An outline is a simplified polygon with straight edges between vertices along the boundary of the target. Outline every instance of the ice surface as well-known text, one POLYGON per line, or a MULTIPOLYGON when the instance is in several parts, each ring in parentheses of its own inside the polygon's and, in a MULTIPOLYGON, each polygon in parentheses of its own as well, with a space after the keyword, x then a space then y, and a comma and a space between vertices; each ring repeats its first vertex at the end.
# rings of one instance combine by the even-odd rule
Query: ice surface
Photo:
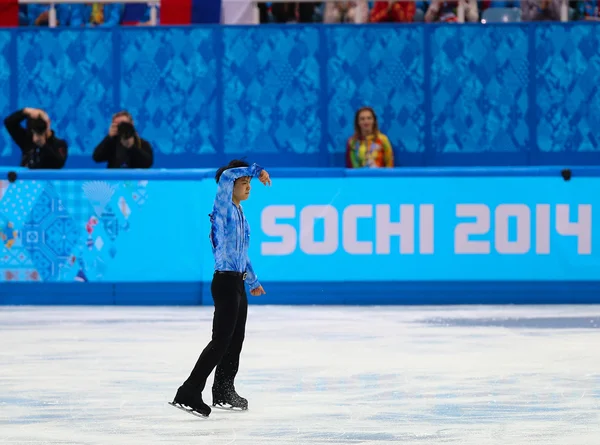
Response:
MULTIPOLYGON (((168 406, 181 382, 186 378, 210 335, 212 308, 116 307, 0 307, 0 444, 148 445, 153 444, 261 445, 402 444, 521 444, 600 445, 600 330, 600 307, 281 307, 251 306, 243 355, 236 386, 239 393, 249 399, 250 409, 245 413, 214 410, 209 419, 200 419, 168 406)), ((210 389, 204 393, 210 403, 210 389)))

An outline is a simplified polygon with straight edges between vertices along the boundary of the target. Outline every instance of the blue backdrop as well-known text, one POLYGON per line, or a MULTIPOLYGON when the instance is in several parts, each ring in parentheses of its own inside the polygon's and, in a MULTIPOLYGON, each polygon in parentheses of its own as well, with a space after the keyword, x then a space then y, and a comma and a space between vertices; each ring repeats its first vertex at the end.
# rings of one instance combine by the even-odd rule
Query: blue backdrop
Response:
MULTIPOLYGON (((22 106, 47 108, 57 133, 68 140, 71 146, 68 168, 94 167, 90 154, 108 130, 110 115, 123 107, 130 110, 143 137, 151 141, 157 153, 155 167, 212 167, 233 157, 246 156, 272 166, 343 166, 343 154, 356 108, 368 104, 376 108, 384 132, 391 138, 399 165, 465 165, 600 164, 600 143, 594 130, 600 127, 600 36, 594 23, 541 24, 449 25, 377 25, 224 27, 220 26, 78 30, 66 29, 47 30, 31 29, 0 30, 0 114, 5 115, 22 106)), ((4 130, 0 134, 0 164, 17 165, 17 151, 4 130)))
MULTIPOLYGON (((442 170, 410 169, 348 171, 340 169, 273 169, 273 187, 267 188, 256 182, 243 210, 251 226, 250 257, 268 295, 252 299, 252 303, 365 303, 497 303, 600 302, 600 235, 595 213, 600 207, 600 168, 577 168, 571 181, 563 181, 557 168, 442 170)), ((47 172, 22 170, 16 183, 0 181, 0 303, 212 304, 209 288, 214 266, 209 241, 209 214, 216 189, 212 170, 142 171, 69 171, 47 172)))

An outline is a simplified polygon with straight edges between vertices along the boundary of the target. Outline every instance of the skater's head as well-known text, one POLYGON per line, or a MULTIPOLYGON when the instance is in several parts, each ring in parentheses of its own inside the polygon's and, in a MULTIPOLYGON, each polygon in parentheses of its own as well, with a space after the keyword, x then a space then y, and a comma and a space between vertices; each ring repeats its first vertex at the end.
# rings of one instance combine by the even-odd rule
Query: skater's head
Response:
MULTIPOLYGON (((248 199, 251 187, 250 186, 251 177, 247 176, 245 177, 240 177, 235 181, 234 186, 233 194, 232 198, 235 203, 248 199)), ((230 161, 228 165, 219 168, 215 176, 217 184, 223 172, 229 169, 236 168, 245 167, 249 167, 248 163, 242 160, 236 160, 238 159, 230 161)))
POLYGON ((251 188, 250 181, 251 183, 251 177, 247 176, 246 177, 242 177, 236 180, 234 184, 233 196, 232 198, 235 203, 239 203, 240 202, 248 199, 251 188))

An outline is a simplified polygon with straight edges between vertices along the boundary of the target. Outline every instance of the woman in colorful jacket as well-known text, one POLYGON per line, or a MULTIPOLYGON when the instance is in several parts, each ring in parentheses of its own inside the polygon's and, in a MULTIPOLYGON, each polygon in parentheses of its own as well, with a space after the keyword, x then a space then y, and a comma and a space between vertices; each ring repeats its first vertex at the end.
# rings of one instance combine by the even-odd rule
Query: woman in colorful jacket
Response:
POLYGON ((379 129, 376 115, 373 109, 369 107, 363 107, 358 110, 355 115, 354 124, 355 133, 347 140, 346 155, 346 168, 359 168, 366 167, 371 168, 394 167, 394 156, 392 147, 388 138, 379 129))

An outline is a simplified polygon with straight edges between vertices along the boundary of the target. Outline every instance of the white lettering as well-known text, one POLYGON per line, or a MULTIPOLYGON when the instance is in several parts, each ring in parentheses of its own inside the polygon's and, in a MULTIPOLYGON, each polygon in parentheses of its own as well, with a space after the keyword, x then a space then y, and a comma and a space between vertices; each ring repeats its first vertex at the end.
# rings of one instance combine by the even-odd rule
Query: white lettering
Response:
MULTIPOLYGON (((434 205, 421 203, 418 207, 418 223, 415 214, 415 206, 410 204, 399 205, 399 216, 397 221, 391 221, 391 206, 386 204, 376 205, 375 209, 370 204, 357 204, 341 209, 341 225, 338 209, 331 205, 312 205, 302 208, 298 216, 294 205, 278 205, 265 207, 261 215, 261 225, 264 235, 275 238, 261 243, 261 254, 279 256, 294 254, 298 247, 307 255, 329 255, 337 252, 341 245, 346 253, 353 255, 389 255, 392 251, 392 237, 399 237, 399 254, 415 254, 415 224, 418 224, 418 254, 433 254, 435 249, 434 205), (323 240, 316 241, 315 232, 322 219, 324 229, 323 240), (361 218, 365 224, 363 232, 358 230, 361 218), (359 241, 359 231, 363 238, 359 241)), ((535 241, 535 253, 541 255, 551 254, 551 240, 557 241, 557 235, 577 237, 577 254, 590 255, 592 251, 592 206, 588 204, 578 205, 576 214, 571 222, 571 206, 564 204, 555 206, 556 218, 552 219, 552 205, 539 203, 535 207, 524 204, 501 204, 493 209, 484 204, 456 204, 455 217, 468 220, 460 220, 454 229, 454 254, 489 254, 493 251, 502 254, 523 255, 533 251, 532 245, 535 241), (516 224, 516 238, 509 237, 514 220, 516 224), (480 239, 473 239, 478 234, 480 239)))
POLYGON ((502 204, 497 207, 495 211, 495 248, 498 253, 503 254, 524 254, 528 252, 531 244, 530 235, 531 230, 530 221, 531 217, 529 207, 523 204, 502 204), (517 221, 517 236, 515 241, 510 241, 509 236, 509 217, 515 217, 517 221))
POLYGON ((422 254, 434 254, 434 206, 431 204, 424 204, 419 206, 419 252, 422 254))
POLYGON ((261 243, 261 254, 266 256, 271 255, 279 256, 292 254, 296 250, 297 240, 297 236, 296 231, 293 225, 282 223, 277 221, 278 217, 288 219, 295 218, 296 211, 294 205, 286 205, 276 206, 267 206, 262 212, 261 217, 261 226, 264 233, 269 236, 274 237, 280 237, 281 241, 270 242, 266 241, 261 243))
POLYGON ((400 222, 390 222, 390 205, 376 205, 376 250, 377 254, 390 254, 391 248, 391 236, 400 236, 400 253, 405 254, 410 254, 414 253, 414 205, 400 205, 400 222))
POLYGON ((337 209, 330 205, 312 205, 303 208, 300 214, 300 225, 301 229, 300 242, 300 248, 305 254, 328 255, 337 251, 339 239, 339 221, 337 209), (324 219, 324 241, 315 241, 314 233, 315 223, 317 219, 324 219))
POLYGON ((591 254, 591 247, 592 235, 591 230, 592 210, 591 205, 587 204, 578 206, 578 222, 570 222, 570 205, 560 204, 556 206, 556 230, 560 235, 567 236, 577 236, 577 253, 581 255, 587 255, 591 254))
POLYGON ((490 254, 490 241, 473 241, 469 240, 469 235, 486 234, 490 229, 490 211, 487 205, 481 204, 458 204, 456 207, 456 217, 475 217, 475 222, 464 222, 457 225, 454 232, 455 244, 455 254, 490 254))
POLYGON ((373 243, 370 241, 358 241, 358 226, 357 222, 359 218, 372 218, 372 205, 350 205, 343 211, 343 245, 346 252, 352 254, 373 254, 373 243))
POLYGON ((536 207, 536 254, 550 254, 550 204, 538 204, 536 207))

